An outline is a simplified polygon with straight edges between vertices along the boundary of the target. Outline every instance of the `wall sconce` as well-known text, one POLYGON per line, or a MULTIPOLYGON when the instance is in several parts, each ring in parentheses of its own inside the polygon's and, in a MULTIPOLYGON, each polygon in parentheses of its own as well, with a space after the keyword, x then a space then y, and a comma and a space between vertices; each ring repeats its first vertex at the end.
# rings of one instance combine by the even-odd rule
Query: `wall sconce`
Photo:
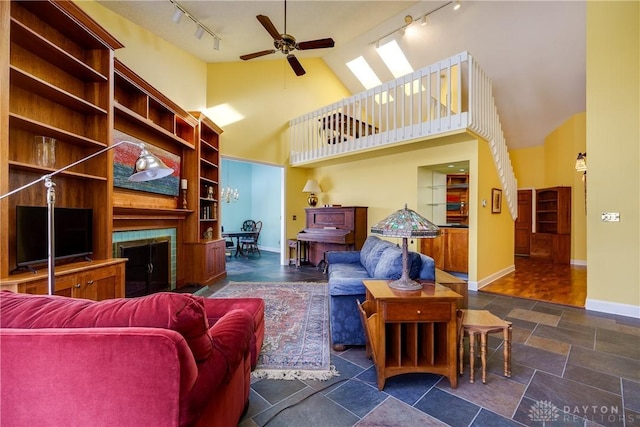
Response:
POLYGON ((310 193, 307 199, 307 201, 310 207, 315 207, 318 201, 317 197, 315 193, 323 192, 320 187, 316 180, 309 179, 306 184, 302 191, 310 193))
POLYGON ((586 152, 584 153, 578 153, 575 166, 576 171, 581 172, 585 172, 585 174, 587 170, 586 159, 586 152))
POLYGON ((579 172, 583 172, 582 180, 584 184, 585 202, 585 215, 587 208, 587 171, 586 158, 587 154, 579 152, 576 160, 575 169, 579 172))

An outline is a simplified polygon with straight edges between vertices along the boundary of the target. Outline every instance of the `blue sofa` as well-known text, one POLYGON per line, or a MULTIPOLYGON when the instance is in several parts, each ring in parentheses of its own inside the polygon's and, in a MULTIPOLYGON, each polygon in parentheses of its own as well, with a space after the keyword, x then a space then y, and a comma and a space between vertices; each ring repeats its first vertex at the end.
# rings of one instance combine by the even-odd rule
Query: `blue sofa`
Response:
MULTIPOLYGON (((402 251, 400 247, 388 241, 380 239, 376 236, 368 236, 360 251, 330 251, 326 253, 326 260, 328 264, 328 281, 330 300, 330 314, 331 336, 334 349, 340 351, 347 345, 366 345, 364 331, 357 305, 357 299, 361 302, 365 301, 366 292, 362 280, 373 279, 397 279, 401 277, 402 271, 402 251)), ((435 281, 435 263, 433 259, 425 255, 413 252, 409 252, 408 262, 410 271, 408 276, 413 279, 428 280, 435 281)))

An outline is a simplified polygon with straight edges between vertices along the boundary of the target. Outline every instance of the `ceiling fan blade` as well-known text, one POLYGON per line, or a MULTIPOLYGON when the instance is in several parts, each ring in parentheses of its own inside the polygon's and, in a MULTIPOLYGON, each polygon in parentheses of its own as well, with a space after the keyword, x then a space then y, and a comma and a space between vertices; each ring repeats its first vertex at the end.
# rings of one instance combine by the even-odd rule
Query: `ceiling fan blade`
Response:
POLYGON ((277 51, 274 49, 269 49, 271 50, 266 50, 252 53, 240 56, 240 59, 244 60, 248 60, 267 55, 275 53, 277 51))
POLYGON ((291 67, 297 76, 301 76, 305 74, 306 72, 298 60, 293 54, 289 54, 288 56, 287 54, 287 59, 291 67))
POLYGON ((275 41, 281 39, 281 35, 276 28, 270 19, 270 18, 264 15, 257 15, 258 20, 272 37, 275 41))
POLYGON ((330 48, 335 46, 335 41, 331 38, 324 38, 326 39, 321 39, 301 42, 297 44, 297 49, 302 50, 316 49, 323 48, 330 48))

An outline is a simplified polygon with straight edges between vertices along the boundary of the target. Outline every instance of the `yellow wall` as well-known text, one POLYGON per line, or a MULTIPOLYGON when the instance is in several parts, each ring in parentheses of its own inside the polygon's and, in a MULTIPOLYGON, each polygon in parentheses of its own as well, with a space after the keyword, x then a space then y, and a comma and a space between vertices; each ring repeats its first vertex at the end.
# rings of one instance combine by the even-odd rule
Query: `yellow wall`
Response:
POLYGON ((221 139, 221 152, 224 156, 285 166, 286 195, 285 200, 285 236, 293 239, 304 226, 307 193, 301 192, 311 171, 305 169, 288 167, 289 159, 289 121, 298 116, 351 95, 321 59, 300 59, 307 73, 300 77, 295 76, 284 56, 280 59, 225 63, 213 63, 208 65, 207 108, 227 104, 244 118, 224 126, 224 133, 221 139))
POLYGON ((517 179, 519 189, 542 188, 545 186, 544 175, 545 171, 544 154, 544 145, 514 150, 510 150, 509 153, 513 168, 517 179))
MULTIPOLYGON (((497 214, 492 213, 492 188, 501 189, 500 179, 488 144, 481 140, 477 145, 477 173, 470 175, 471 179, 476 178, 478 190, 475 200, 478 211, 476 224, 477 236, 477 278, 479 288, 494 279, 514 269, 514 223, 503 195, 501 213, 497 214)), ((469 200, 474 200, 472 193, 469 200)))
POLYGON ((174 102, 187 111, 201 110, 205 107, 206 94, 203 89, 207 84, 207 71, 205 62, 169 43, 138 25, 109 10, 94 1, 77 1, 77 5, 102 26, 126 47, 115 51, 115 56, 127 66, 174 102))
POLYGON ((587 219, 588 241, 587 251, 588 269, 587 308, 602 311, 626 311, 631 315, 640 316, 640 139, 640 78, 640 2, 587 2, 587 150, 588 156, 587 219), (602 222, 600 216, 602 212, 620 212, 620 222, 602 222))

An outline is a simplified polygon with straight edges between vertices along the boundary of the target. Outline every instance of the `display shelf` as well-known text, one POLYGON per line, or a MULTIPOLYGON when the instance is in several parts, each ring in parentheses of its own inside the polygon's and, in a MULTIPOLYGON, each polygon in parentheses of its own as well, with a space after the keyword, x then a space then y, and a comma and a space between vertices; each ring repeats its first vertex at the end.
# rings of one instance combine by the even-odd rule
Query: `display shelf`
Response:
POLYGON ((138 126, 144 126, 146 131, 150 131, 159 136, 166 137, 190 150, 195 150, 195 128, 197 124, 197 120, 150 85, 122 63, 116 59, 114 65, 114 77, 115 87, 114 92, 116 116, 133 122, 138 126))
POLYGON ((11 18, 11 33, 14 37, 15 43, 30 52, 37 52, 41 58, 55 65, 65 71, 87 82, 104 82, 108 81, 108 77, 74 56, 67 52, 14 18, 11 18))
POLYGON ((185 233, 186 247, 190 257, 201 269, 190 269, 187 273, 187 281, 201 283, 210 282, 226 276, 225 240, 221 238, 221 228, 218 219, 220 215, 219 208, 219 142, 222 131, 213 121, 201 112, 195 111, 190 113, 198 120, 198 126, 196 127, 197 141, 195 152, 187 153, 186 161, 197 166, 186 171, 189 184, 188 204, 195 207, 198 215, 193 215, 185 222, 185 233))
MULTIPOLYGON (((111 68, 115 50, 123 46, 73 2, 42 1, 22 2, 0 2, 0 38, 4 47, 0 51, 0 62, 3 68, 0 77, 4 100, 0 120, 0 193, 4 194, 106 147, 111 143, 112 105, 111 91, 112 83, 111 68), (56 166, 46 167, 37 165, 33 148, 35 135, 56 138, 56 166)), ((110 172, 111 156, 103 155, 89 160, 55 176, 56 190, 56 207, 89 208, 93 210, 93 263, 107 262, 111 257, 111 241, 112 219, 110 206, 112 182, 110 172)), ((46 204, 45 186, 34 185, 9 197, 0 211, 0 221, 3 225, 15 223, 17 205, 42 206, 46 204)), ((8 273, 16 264, 16 232, 10 229, 0 237, 0 283, 4 285, 13 279, 8 273)), ((88 288, 85 296, 96 298, 107 295, 120 296, 119 285, 113 288, 115 274, 109 268, 105 268, 105 285, 112 290, 97 293, 88 288)), ((94 267, 74 262, 69 268, 78 268, 78 280, 85 278, 94 267)), ((46 280, 28 280, 36 292, 46 291, 46 280)))
POLYGON ((536 217, 535 221, 536 232, 532 234, 531 241, 530 256, 538 258, 550 259, 555 263, 568 264, 570 260, 571 209, 571 187, 552 187, 536 190, 536 217))
POLYGON ((84 114, 100 114, 107 115, 106 109, 101 108, 86 100, 59 88, 24 71, 13 66, 10 66, 10 76, 12 84, 16 86, 30 91, 35 95, 37 95, 84 114))

